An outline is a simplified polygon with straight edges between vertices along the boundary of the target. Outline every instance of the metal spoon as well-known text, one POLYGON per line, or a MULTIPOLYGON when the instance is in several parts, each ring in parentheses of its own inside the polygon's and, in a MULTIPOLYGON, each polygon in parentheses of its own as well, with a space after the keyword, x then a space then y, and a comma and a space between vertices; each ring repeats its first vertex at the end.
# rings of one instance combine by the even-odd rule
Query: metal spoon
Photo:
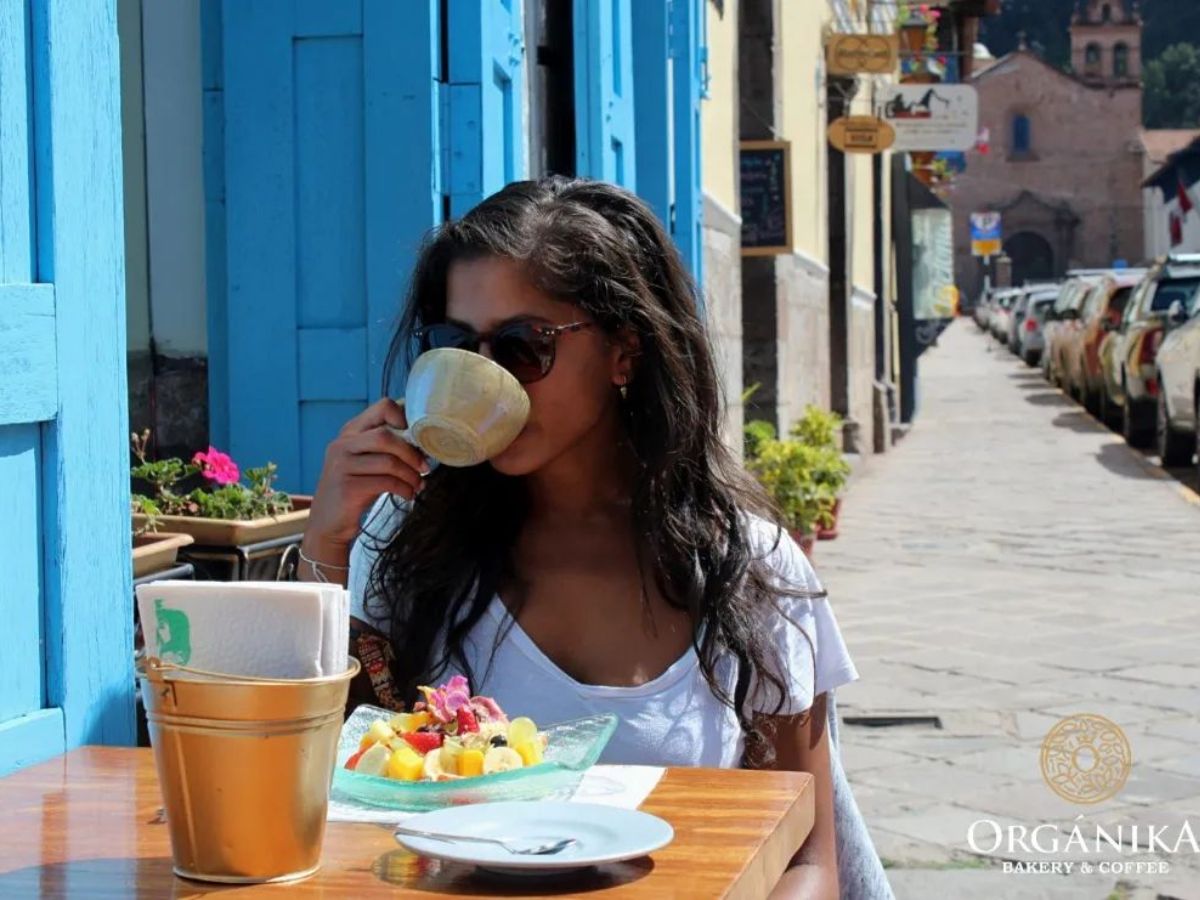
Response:
POLYGON ((395 836, 405 835, 447 842, 471 842, 497 844, 514 855, 550 855, 558 853, 570 846, 578 843, 576 839, 564 839, 542 843, 527 841, 481 837, 459 834, 448 834, 424 831, 396 825, 394 832, 395 836))

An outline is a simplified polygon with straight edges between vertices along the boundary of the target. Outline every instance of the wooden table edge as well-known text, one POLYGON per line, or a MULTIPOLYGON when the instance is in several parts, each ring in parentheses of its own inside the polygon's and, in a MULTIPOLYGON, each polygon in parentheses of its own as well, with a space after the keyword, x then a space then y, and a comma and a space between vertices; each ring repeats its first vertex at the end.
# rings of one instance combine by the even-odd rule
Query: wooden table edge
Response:
MULTIPOLYGON (((662 777, 638 808, 668 820, 679 836, 700 832, 704 836, 693 845, 692 855, 707 853, 722 841, 721 831, 728 831, 744 848, 744 859, 731 859, 728 865, 697 866, 693 888, 703 884, 705 896, 720 884, 719 896, 734 898, 761 898, 768 895, 794 854, 811 833, 815 804, 813 775, 800 772, 772 772, 770 780, 759 777, 750 782, 762 786, 749 791, 744 780, 739 786, 747 797, 759 799, 763 814, 755 815, 754 806, 741 805, 748 815, 732 821, 728 816, 714 816, 710 827, 706 819, 707 810, 737 808, 737 799, 719 779, 733 770, 667 766, 662 777)), ((71 769, 79 767, 78 786, 87 793, 112 774, 122 774, 146 786, 147 766, 157 794, 150 749, 84 746, 0 777, 0 788, 13 777, 22 782, 16 791, 54 793, 55 781, 67 788, 72 782, 71 769)), ((655 896, 681 889, 686 897, 689 886, 688 851, 676 842, 651 857, 666 869, 647 883, 638 879, 597 888, 568 889, 558 896, 615 893, 627 888, 629 896, 655 896)), ((348 862, 344 851, 334 851, 327 870, 334 882, 322 886, 319 875, 313 882, 299 882, 311 891, 338 890, 337 877, 363 871, 360 866, 348 862)), ((417 896, 435 885, 389 883, 380 879, 379 893, 417 896)), ((375 826, 356 822, 329 822, 329 830, 342 835, 341 844, 351 832, 365 833, 375 826)), ((141 835, 143 823, 149 823, 148 809, 138 808, 132 835, 141 835)), ((448 884, 444 895, 492 896, 448 884)), ((175 881, 176 887, 202 888, 193 882, 175 881)), ((155 843, 163 842, 169 858, 169 846, 164 832, 155 843)), ((137 805, 149 806, 144 792, 137 805)), ((140 860, 144 854, 136 854, 130 861, 140 860)))

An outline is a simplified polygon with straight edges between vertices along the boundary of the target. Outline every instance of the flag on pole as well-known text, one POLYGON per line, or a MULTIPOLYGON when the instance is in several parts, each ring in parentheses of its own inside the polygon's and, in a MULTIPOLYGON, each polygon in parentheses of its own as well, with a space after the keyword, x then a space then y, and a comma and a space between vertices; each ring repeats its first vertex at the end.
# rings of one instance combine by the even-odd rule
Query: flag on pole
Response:
POLYGON ((1183 243, 1183 220, 1181 216, 1173 212, 1169 216, 1170 240, 1171 246, 1174 247, 1183 243))
POLYGON ((1181 173, 1177 175, 1177 197, 1180 208, 1185 217, 1191 211, 1195 208, 1195 204, 1190 193, 1187 186, 1184 181, 1181 173))

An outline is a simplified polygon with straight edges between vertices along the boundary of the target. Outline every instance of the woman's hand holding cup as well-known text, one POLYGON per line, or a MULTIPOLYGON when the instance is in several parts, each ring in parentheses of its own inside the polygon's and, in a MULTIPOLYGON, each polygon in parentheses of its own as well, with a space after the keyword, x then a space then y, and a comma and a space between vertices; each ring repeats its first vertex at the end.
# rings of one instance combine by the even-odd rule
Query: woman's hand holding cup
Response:
POLYGON ((317 558, 340 563, 358 533, 362 516, 382 493, 394 493, 410 501, 424 486, 423 477, 430 472, 430 464, 419 450, 397 435, 409 426, 403 405, 386 396, 349 421, 327 448, 322 471, 310 513, 304 541, 306 554, 317 558))

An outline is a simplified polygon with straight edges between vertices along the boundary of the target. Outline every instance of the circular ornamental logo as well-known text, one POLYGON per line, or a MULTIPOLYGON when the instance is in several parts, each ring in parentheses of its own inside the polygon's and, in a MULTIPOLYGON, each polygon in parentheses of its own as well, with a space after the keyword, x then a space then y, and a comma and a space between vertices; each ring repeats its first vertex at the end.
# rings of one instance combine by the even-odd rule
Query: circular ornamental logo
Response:
POLYGON ((1113 722, 1099 715, 1081 713, 1061 719, 1048 733, 1042 743, 1040 756, 1042 774, 1049 787, 1066 800, 1080 804, 1098 803, 1115 795, 1124 785, 1130 772, 1132 761, 1130 745, 1122 729, 1113 722))

